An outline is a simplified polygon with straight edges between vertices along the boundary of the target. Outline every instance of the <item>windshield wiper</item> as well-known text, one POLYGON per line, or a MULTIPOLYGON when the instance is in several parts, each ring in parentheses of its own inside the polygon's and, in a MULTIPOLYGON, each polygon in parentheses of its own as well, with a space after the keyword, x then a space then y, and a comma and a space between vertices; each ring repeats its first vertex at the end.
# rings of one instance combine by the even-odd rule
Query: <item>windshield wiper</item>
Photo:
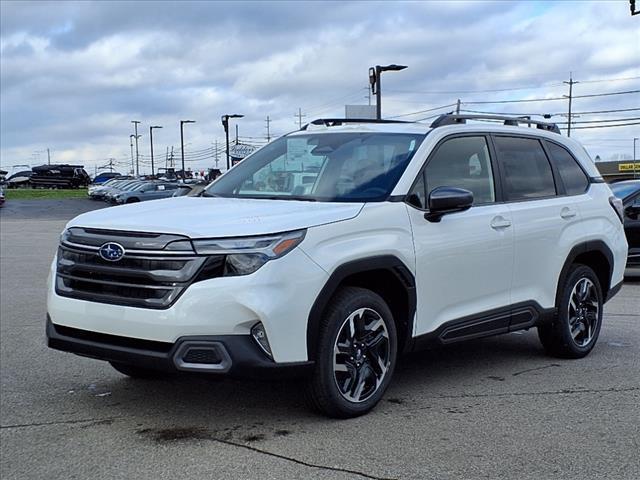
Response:
POLYGON ((292 195, 290 196, 268 195, 262 195, 258 196, 240 196, 236 198, 240 198, 258 199, 279 200, 293 200, 304 201, 314 202, 318 201, 314 198, 302 196, 296 196, 292 195))

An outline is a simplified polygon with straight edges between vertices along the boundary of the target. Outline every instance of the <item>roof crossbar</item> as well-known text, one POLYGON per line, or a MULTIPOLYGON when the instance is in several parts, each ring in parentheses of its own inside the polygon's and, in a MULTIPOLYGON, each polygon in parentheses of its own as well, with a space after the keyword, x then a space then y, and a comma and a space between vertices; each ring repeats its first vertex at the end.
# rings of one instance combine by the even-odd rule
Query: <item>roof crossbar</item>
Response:
POLYGON ((519 117, 500 115, 466 114, 454 114, 450 113, 441 115, 431 123, 431 128, 435 128, 447 125, 465 124, 467 120, 496 120, 503 121, 503 125, 514 126, 518 126, 521 124, 536 125, 536 128, 560 134, 560 128, 554 123, 550 123, 542 121, 534 120, 527 116, 519 117))

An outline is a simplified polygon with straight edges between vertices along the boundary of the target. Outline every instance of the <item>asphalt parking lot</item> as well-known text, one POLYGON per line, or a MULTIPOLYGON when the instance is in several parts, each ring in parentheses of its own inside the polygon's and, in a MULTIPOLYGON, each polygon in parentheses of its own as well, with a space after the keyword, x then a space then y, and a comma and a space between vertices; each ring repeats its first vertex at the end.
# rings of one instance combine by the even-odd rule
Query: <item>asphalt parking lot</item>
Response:
POLYGON ((422 353, 403 359, 390 389, 377 409, 367 416, 347 421, 328 420, 307 410, 299 384, 193 378, 146 381, 129 380, 104 363, 47 349, 44 336, 46 275, 64 223, 76 214, 102 205, 82 200, 8 202, 0 212, 0 477, 7 479, 110 478, 307 479, 477 479, 482 478, 557 479, 640 479, 640 282, 629 281, 605 309, 605 321, 598 345, 589 357, 574 362, 546 357, 534 331, 496 337, 422 353))

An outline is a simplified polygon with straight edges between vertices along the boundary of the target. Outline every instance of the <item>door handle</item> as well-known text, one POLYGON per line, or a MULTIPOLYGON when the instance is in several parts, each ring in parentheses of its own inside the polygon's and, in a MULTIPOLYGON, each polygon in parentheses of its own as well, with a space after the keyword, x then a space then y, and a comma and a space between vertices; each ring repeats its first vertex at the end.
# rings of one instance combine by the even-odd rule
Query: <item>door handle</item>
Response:
POLYGON ((576 212, 572 209, 567 207, 565 207, 561 210, 560 217, 564 219, 570 219, 576 216, 576 212))
POLYGON ((507 219, 501 216, 497 216, 492 219, 490 226, 494 229, 497 230, 509 227, 511 226, 511 222, 507 219))

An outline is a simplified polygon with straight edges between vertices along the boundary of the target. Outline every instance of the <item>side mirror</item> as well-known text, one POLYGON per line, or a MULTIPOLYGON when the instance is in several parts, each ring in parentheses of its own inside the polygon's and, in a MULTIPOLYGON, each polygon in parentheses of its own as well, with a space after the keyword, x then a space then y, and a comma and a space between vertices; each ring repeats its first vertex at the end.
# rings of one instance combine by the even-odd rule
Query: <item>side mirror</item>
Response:
POLYGON ((427 202, 429 211, 425 215, 425 219, 431 222, 439 222, 444 215, 452 213, 464 211, 470 208, 473 203, 473 193, 465 189, 445 186, 441 186, 434 189, 429 193, 427 202))

